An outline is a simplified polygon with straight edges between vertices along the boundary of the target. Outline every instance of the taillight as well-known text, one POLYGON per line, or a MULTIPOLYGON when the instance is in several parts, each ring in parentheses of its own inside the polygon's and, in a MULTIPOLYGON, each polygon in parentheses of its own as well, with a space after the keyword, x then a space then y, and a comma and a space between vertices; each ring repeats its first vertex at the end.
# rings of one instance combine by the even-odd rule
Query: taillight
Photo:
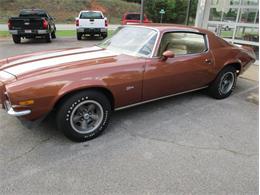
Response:
POLYGON ((11 29, 12 27, 11 21, 9 19, 8 21, 8 28, 11 29))
POLYGON ((105 27, 108 27, 108 22, 109 21, 105 20, 105 27))
POLYGON ((79 26, 79 20, 77 18, 76 22, 76 26, 79 26))
POLYGON ((43 29, 47 29, 48 27, 48 21, 44 19, 43 20, 43 29))

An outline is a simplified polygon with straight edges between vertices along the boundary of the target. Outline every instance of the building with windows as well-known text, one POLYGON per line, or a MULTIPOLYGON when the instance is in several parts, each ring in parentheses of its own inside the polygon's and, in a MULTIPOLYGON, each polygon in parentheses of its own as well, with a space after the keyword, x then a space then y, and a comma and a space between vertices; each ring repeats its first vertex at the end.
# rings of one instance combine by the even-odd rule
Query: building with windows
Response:
POLYGON ((195 25, 199 27, 205 28, 214 32, 218 35, 222 37, 226 40, 233 43, 251 46, 255 51, 258 59, 259 57, 259 0, 199 0, 198 3, 195 25))

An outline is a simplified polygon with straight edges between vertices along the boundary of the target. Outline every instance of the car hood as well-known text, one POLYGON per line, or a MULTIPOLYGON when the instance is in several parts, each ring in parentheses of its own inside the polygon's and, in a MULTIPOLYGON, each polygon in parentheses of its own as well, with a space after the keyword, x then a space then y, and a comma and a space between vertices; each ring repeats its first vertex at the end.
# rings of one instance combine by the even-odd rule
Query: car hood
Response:
POLYGON ((39 55, 30 55, 32 56, 17 59, 5 64, 0 65, 0 70, 12 74, 18 78, 27 75, 34 75, 43 71, 45 72, 48 71, 56 70, 63 67, 73 67, 78 64, 87 63, 88 61, 92 61, 101 58, 101 59, 106 58, 115 57, 117 54, 108 50, 106 50, 96 46, 88 48, 73 49, 60 51, 42 53, 39 55))

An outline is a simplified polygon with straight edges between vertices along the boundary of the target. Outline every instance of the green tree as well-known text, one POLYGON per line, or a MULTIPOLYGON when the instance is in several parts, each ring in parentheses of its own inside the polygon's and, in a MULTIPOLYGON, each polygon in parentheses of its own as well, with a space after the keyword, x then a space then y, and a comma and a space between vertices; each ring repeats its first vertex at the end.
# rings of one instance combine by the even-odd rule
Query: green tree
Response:
POLYGON ((176 13, 174 12, 176 3, 175 0, 148 0, 150 1, 145 1, 145 11, 149 19, 150 19, 154 22, 160 22, 160 10, 163 9, 165 10, 165 13, 163 17, 164 19, 163 21, 168 23, 172 21, 176 16, 176 13))
MULTIPOLYGON (((163 17, 163 23, 173 23, 184 24, 185 21, 187 8, 188 4, 188 0, 145 0, 145 13, 147 14, 148 18, 152 20, 154 22, 160 22, 160 10, 163 9, 165 10, 165 13, 163 17)), ((190 12, 190 24, 192 24, 193 23, 196 16, 197 4, 198 0, 192 0, 190 12)))

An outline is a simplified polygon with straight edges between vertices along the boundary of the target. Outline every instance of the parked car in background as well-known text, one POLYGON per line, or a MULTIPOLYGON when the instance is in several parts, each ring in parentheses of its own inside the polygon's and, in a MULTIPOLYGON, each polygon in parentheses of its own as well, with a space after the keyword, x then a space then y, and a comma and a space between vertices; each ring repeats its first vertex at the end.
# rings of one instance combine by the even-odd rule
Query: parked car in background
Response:
POLYGON ((221 26, 222 30, 226 31, 230 31, 233 27, 234 29, 234 22, 229 20, 225 20, 222 22, 226 22, 221 26))
POLYGON ((106 38, 108 34, 108 21, 101 11, 81 11, 76 19, 76 23, 77 39, 80 40, 82 39, 82 36, 86 35, 93 36, 98 35, 103 38, 106 38))
POLYGON ((129 107, 176 95, 206 88, 211 96, 218 99, 222 99, 230 96, 236 85, 237 76, 246 70, 255 60, 255 55, 253 49, 246 47, 239 47, 229 43, 209 31, 193 27, 172 25, 145 24, 147 25, 126 25, 118 28, 113 37, 96 46, 89 48, 82 48, 60 51, 48 51, 44 53, 29 54, 1 60, 0 65, 0 102, 8 114, 33 121, 41 118, 54 111, 58 128, 64 132, 67 137, 75 141, 84 141, 96 137, 107 127, 112 111, 129 107))
MULTIPOLYGON (((137 12, 127 12, 129 13, 125 13, 122 19, 122 25, 132 24, 136 24, 140 23, 140 18, 141 14, 137 12)), ((150 19, 149 21, 148 19, 145 14, 144 17, 143 23, 151 23, 150 19)))
POLYGON ((45 10, 39 9, 25 9, 20 11, 20 13, 18 17, 11 17, 8 22, 8 25, 9 31, 12 35, 12 36, 14 43, 21 43, 21 38, 33 39, 36 38, 42 38, 46 39, 46 42, 51 42, 51 38, 52 39, 56 38, 55 31, 56 33, 55 21, 54 23, 54 18, 49 15, 45 10))

